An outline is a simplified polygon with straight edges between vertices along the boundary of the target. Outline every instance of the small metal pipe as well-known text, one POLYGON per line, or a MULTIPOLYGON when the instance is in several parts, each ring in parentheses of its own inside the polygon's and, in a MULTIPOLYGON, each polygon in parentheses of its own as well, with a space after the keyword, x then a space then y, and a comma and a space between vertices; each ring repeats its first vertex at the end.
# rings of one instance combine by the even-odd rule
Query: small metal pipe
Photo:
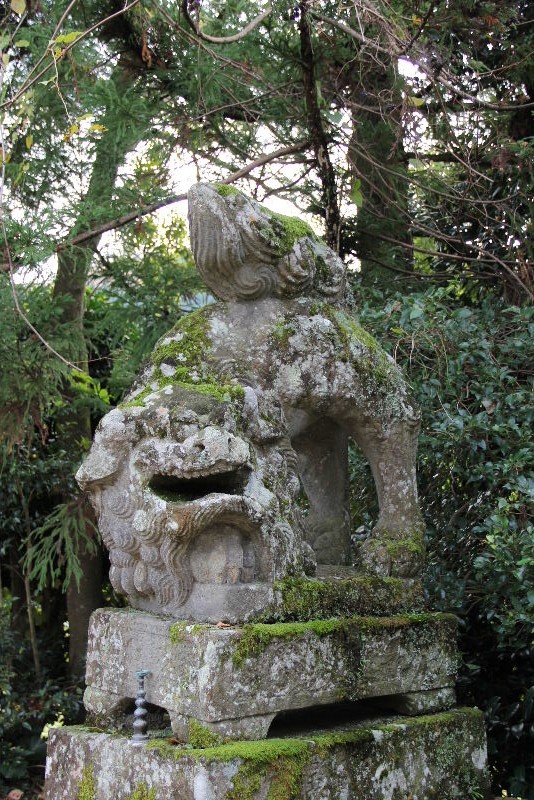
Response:
POLYGON ((149 739, 147 731, 148 726, 146 718, 148 713, 146 705, 145 678, 152 673, 148 670, 141 670, 136 672, 136 676, 138 680, 138 689, 135 702, 134 720, 133 725, 134 733, 131 740, 133 744, 138 745, 142 744, 149 739))

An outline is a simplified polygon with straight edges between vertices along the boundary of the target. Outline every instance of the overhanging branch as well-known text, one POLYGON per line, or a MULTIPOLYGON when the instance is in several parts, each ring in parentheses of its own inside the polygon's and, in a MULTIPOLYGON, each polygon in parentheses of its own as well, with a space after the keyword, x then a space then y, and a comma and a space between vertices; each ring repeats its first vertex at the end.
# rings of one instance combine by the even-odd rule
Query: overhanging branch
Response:
MULTIPOLYGON (((140 218, 171 204, 185 200, 187 196, 186 192, 169 196, 137 209, 89 230, 81 233, 69 240, 58 245, 55 252, 60 252, 67 247, 76 246, 101 235, 106 232, 122 227, 140 218)), ((302 141, 295 144, 281 148, 271 153, 262 156, 233 173, 221 182, 227 184, 233 183, 251 172, 258 167, 282 157, 304 150, 308 145, 308 141, 302 141)))

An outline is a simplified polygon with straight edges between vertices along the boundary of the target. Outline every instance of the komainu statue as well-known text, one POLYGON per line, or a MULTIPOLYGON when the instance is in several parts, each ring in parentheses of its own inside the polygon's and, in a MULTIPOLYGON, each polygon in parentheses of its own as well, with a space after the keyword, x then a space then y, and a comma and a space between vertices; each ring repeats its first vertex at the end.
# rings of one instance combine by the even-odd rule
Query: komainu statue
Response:
POLYGON ((197 269, 218 301, 186 316, 160 341, 123 405, 103 418, 89 456, 77 475, 80 483, 91 495, 104 541, 110 551, 112 584, 138 608, 190 619, 241 621, 259 613, 271 601, 274 582, 287 576, 313 574, 316 564, 348 565, 353 560, 347 509, 347 446, 350 437, 370 462, 381 512, 370 537, 361 545, 358 556, 361 569, 370 574, 410 579, 419 576, 423 557, 423 528, 417 500, 415 461, 419 417, 398 366, 343 309, 345 266, 335 253, 322 243, 304 222, 273 213, 227 185, 196 184, 189 192, 190 236, 197 269))

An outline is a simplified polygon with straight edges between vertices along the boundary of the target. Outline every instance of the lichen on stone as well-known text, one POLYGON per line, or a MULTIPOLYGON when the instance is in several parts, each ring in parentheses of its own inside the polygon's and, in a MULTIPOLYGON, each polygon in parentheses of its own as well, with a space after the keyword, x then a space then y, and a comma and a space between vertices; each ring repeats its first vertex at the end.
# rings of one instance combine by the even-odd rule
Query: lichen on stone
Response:
POLYGON ((128 800, 157 800, 157 794, 155 788, 150 788, 144 783, 140 783, 135 786, 133 793, 129 795, 128 800))
POLYGON ((96 781, 94 777, 94 770, 92 765, 85 767, 83 771, 81 780, 78 789, 76 800, 95 800, 96 786, 96 781))

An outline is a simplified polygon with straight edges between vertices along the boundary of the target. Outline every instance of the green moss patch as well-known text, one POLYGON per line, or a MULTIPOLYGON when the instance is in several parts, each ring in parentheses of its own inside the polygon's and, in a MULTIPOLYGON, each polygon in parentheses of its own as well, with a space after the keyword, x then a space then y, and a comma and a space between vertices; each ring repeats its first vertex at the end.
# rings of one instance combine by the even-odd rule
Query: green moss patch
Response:
POLYGON ((357 371, 365 378, 369 384, 374 383, 377 389, 385 389, 389 392, 400 388, 404 385, 401 370, 390 359, 378 342, 354 320, 344 313, 329 306, 324 306, 323 313, 334 325, 339 336, 341 345, 345 353, 346 360, 351 362, 357 371), (365 352, 355 355, 351 349, 360 346, 365 352))
POLYGON ((188 636, 195 636, 203 632, 203 631, 209 627, 201 624, 193 624, 187 621, 179 621, 172 624, 169 629, 169 638, 172 644, 175 645, 181 642, 188 636))
POLYGON ((217 193, 218 194, 223 197, 235 196, 236 195, 241 194, 238 189, 231 185, 223 183, 215 183, 213 185, 217 193))
POLYGON ((193 748, 198 749, 213 748, 223 744, 223 738, 212 731, 195 719, 190 719, 188 727, 189 741, 193 748))
POLYGON ((133 793, 129 796, 128 800, 157 800, 157 796, 155 787, 151 789, 144 783, 138 783, 134 789, 133 793))
POLYGON ((264 622, 323 619, 339 616, 370 615, 386 616, 399 612, 416 612, 421 610, 423 602, 421 583, 416 582, 408 584, 405 580, 397 578, 382 578, 374 576, 360 576, 352 578, 333 579, 291 578, 276 582, 274 586, 278 600, 265 611, 258 620, 264 622))
POLYGON ((242 627, 242 634, 233 655, 232 660, 235 666, 241 666, 247 658, 256 657, 270 644, 276 640, 297 638, 311 634, 320 637, 333 634, 346 628, 348 620, 340 619, 323 620, 319 619, 306 622, 297 622, 266 624, 262 623, 248 624, 242 627))
POLYGON ((187 314, 157 343, 150 359, 150 363, 154 369, 150 380, 151 384, 156 383, 156 389, 151 385, 146 387, 134 398, 120 407, 124 408, 144 406, 148 396, 169 386, 175 386, 194 391, 195 393, 211 397, 220 402, 241 401, 244 397, 244 388, 238 384, 222 382, 210 372, 208 364, 211 350, 210 325, 211 308, 207 307, 187 314), (173 370, 172 374, 164 374, 162 364, 173 370))
POLYGON ((76 800, 94 800, 96 791, 96 782, 93 773, 93 766, 89 765, 88 767, 84 768, 78 790, 76 800))
POLYGON ((304 221, 297 217, 288 216, 274 212, 262 205, 261 210, 268 216, 270 224, 266 225, 260 229, 260 233, 263 237, 275 250, 278 256, 281 257, 289 254, 298 240, 306 237, 317 238, 312 228, 304 221))
POLYGON ((429 768, 440 772, 437 781, 425 797, 429 800, 451 800, 460 796, 473 799, 486 795, 487 786, 485 774, 475 768, 467 754, 472 745, 483 741, 483 714, 477 709, 457 709, 452 711, 418 717, 398 718, 341 731, 311 733, 304 738, 271 739, 260 741, 231 743, 213 748, 190 750, 159 742, 156 747, 163 757, 181 759, 186 757, 204 762, 240 762, 231 789, 225 794, 225 800, 255 800, 261 796, 269 800, 297 800, 301 794, 304 771, 309 761, 315 757, 326 759, 338 749, 345 750, 343 760, 354 759, 354 771, 362 770, 361 777, 366 786, 373 782, 376 765, 371 759, 372 774, 367 775, 361 761, 377 747, 383 756, 383 762, 401 766, 398 761, 399 746, 406 752, 427 751, 429 768))
POLYGON ((456 618, 453 614, 437 613, 416 613, 383 617, 363 616, 329 619, 317 619, 304 622, 252 623, 244 625, 232 658, 233 664, 237 667, 241 667, 246 659, 257 657, 274 641, 298 638, 312 634, 320 638, 339 634, 350 640, 358 630, 364 635, 366 632, 404 628, 417 628, 422 625, 430 625, 434 637, 436 623, 448 623, 456 624, 456 618))

